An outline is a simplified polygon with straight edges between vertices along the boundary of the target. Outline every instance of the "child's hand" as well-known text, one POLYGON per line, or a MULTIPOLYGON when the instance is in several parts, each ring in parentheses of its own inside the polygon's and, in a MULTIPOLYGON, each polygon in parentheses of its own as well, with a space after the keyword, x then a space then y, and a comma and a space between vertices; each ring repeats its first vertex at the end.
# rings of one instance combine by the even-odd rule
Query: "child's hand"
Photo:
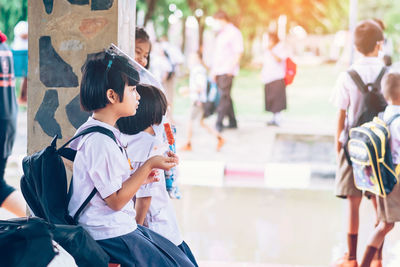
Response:
MULTIPOLYGON (((177 165, 178 163, 177 157, 172 156, 171 157, 169 153, 168 154, 167 156, 154 156, 149 159, 148 160, 148 164, 149 162, 151 168, 154 169, 158 169, 169 170, 177 165)), ((172 152, 171 153, 174 155, 172 152)))
POLYGON ((147 184, 155 182, 158 182, 160 180, 158 176, 159 175, 159 171, 157 170, 152 170, 148 177, 147 178, 143 183, 143 184, 147 184))
POLYGON ((174 158, 174 159, 176 163, 177 166, 179 163, 179 158, 176 154, 171 151, 167 151, 167 156, 173 158, 174 158))

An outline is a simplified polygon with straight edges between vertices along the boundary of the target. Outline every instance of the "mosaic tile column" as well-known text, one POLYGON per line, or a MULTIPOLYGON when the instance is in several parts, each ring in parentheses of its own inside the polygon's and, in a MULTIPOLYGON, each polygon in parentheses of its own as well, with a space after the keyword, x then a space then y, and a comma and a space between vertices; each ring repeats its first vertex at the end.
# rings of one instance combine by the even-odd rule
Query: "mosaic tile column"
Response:
POLYGON ((28 154, 37 151, 50 144, 52 138, 57 134, 59 139, 59 146, 72 136, 80 125, 87 120, 89 114, 80 110, 79 93, 79 83, 82 75, 81 68, 89 54, 101 51, 111 43, 117 43, 127 54, 134 55, 135 9, 136 4, 135 0, 29 0, 28 11, 29 33, 29 63, 28 86, 28 154))

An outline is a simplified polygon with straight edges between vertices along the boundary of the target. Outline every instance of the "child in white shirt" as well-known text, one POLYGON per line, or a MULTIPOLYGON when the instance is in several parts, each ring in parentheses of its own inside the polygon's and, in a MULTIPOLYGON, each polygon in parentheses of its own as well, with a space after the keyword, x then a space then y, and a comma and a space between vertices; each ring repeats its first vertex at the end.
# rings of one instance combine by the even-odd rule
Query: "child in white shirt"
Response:
MULTIPOLYGON (((380 247, 381 249, 386 234, 392 230, 395 223, 400 221, 400 186, 399 181, 385 199, 376 195, 378 210, 378 216, 379 224, 375 229, 369 241, 362 261, 360 267, 378 266, 382 266, 381 259, 377 260, 372 260, 380 247)), ((389 73, 384 77, 383 84, 383 91, 385 98, 389 104, 384 111, 383 120, 388 123, 391 121, 389 126, 390 138, 390 144, 392 156, 392 160, 395 166, 399 167, 400 161, 400 73, 389 73)), ((399 175, 399 171, 397 167, 396 174, 399 175)))
MULTIPOLYGON (((190 97, 192 101, 192 105, 190 113, 190 118, 188 122, 187 135, 187 140, 185 145, 180 150, 187 151, 192 151, 192 143, 193 123, 197 120, 199 120, 201 126, 205 129, 211 134, 217 138, 217 143, 216 150, 219 151, 225 143, 225 140, 220 133, 207 125, 204 120, 206 116, 205 117, 204 107, 209 99, 209 95, 207 92, 207 70, 202 63, 202 60, 200 52, 192 54, 190 58, 190 70, 189 85, 190 97)), ((215 93, 214 97, 216 97, 217 88, 213 88, 215 89, 215 93)))
MULTIPOLYGON (((128 160, 125 155, 112 139, 99 133, 92 133, 76 139, 70 144, 71 148, 77 149, 73 170, 73 186, 74 190, 68 208, 69 212, 72 216, 94 188, 98 191, 82 212, 78 222, 99 244, 109 255, 112 262, 121 264, 122 267, 129 266, 193 266, 187 256, 169 241, 156 233, 146 228, 136 225, 133 198, 140 187, 145 181, 152 182, 158 180, 153 176, 149 176, 153 168, 168 170, 177 164, 177 159, 174 154, 170 153, 166 156, 154 156, 148 160, 131 175, 128 160)), ((77 133, 92 126, 100 126, 108 129, 113 132, 118 143, 121 144, 120 132, 114 127, 117 120, 121 117, 134 115, 139 104, 140 95, 136 92, 136 86, 139 81, 138 73, 125 58, 109 52, 102 52, 89 59, 84 65, 80 91, 81 105, 87 112, 93 112, 92 117, 78 129, 77 133)))
MULTIPOLYGON (((348 252, 334 263, 333 267, 357 267, 357 252, 359 221, 359 208, 364 194, 371 199, 376 211, 376 202, 372 193, 367 192, 363 192, 355 186, 352 166, 349 164, 345 149, 348 135, 350 128, 354 127, 358 119, 357 117, 363 104, 363 95, 348 72, 343 72, 337 81, 337 97, 338 115, 336 131, 337 170, 335 181, 335 196, 346 199, 349 207, 347 226, 347 242, 348 252)), ((383 41, 383 35, 382 31, 376 23, 370 20, 366 20, 359 23, 356 28, 354 34, 355 43, 357 51, 361 53, 362 57, 352 65, 350 69, 355 71, 360 77, 364 84, 374 84, 384 69, 383 61, 378 57, 383 41)))
MULTIPOLYGON (((119 130, 126 135, 123 136, 126 141, 128 157, 133 171, 140 167, 147 159, 155 155, 164 155, 168 150, 168 146, 157 138, 153 126, 161 123, 167 109, 167 101, 165 96, 158 88, 148 85, 138 85, 137 90, 141 97, 141 102, 136 115, 119 119, 117 123, 119 130)), ((141 186, 136 195, 136 201, 135 205, 136 213, 136 223, 143 225, 167 238, 177 246, 185 253, 195 266, 197 266, 196 261, 190 249, 183 240, 180 233, 175 213, 173 206, 166 188, 164 172, 161 170, 156 172, 160 182, 149 183, 141 186)))

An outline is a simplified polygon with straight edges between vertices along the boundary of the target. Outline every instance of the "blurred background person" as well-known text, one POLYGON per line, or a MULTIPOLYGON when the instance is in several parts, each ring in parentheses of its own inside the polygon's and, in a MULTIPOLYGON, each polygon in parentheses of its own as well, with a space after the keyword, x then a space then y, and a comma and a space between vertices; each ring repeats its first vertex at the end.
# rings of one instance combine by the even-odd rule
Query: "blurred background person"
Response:
POLYGON ((169 108, 168 116, 169 114, 169 118, 173 123, 173 116, 172 118, 173 113, 174 97, 175 92, 176 78, 179 70, 178 69, 180 64, 184 63, 184 57, 180 49, 170 42, 168 40, 166 36, 163 36, 160 40, 160 45, 165 59, 169 66, 169 70, 168 70, 167 74, 162 81, 166 94, 168 102, 169 108))
MULTIPOLYGON (((383 58, 384 64, 388 67, 392 65, 392 63, 393 51, 394 51, 392 39, 385 34, 384 35, 384 40, 381 52, 380 51, 380 56, 383 58)), ((377 23, 384 33, 386 28, 384 22, 380 19, 376 18, 372 19, 377 23)))
POLYGON ((239 65, 242 54, 244 50, 243 42, 243 38, 240 30, 231 23, 227 15, 224 11, 219 11, 214 14, 214 29, 217 33, 215 41, 215 46, 212 64, 211 67, 211 75, 216 83, 221 95, 220 101, 217 110, 218 115, 217 117, 216 128, 218 132, 222 131, 224 126, 223 121, 226 116, 229 118, 229 123, 228 128, 237 128, 237 122, 234 111, 232 98, 231 97, 231 90, 233 82, 233 78, 239 73, 239 65))
POLYGON ((205 128, 210 134, 214 135, 217 139, 217 145, 216 150, 220 151, 225 142, 224 138, 222 137, 220 133, 216 131, 205 123, 204 108, 205 103, 207 102, 208 96, 207 88, 208 80, 207 70, 202 61, 201 52, 191 54, 189 61, 190 74, 189 81, 189 91, 192 102, 190 114, 190 118, 188 122, 187 135, 187 140, 185 145, 181 149, 185 151, 192 151, 192 145, 193 123, 199 120, 201 127, 205 128))
POLYGON ((27 60, 28 54, 27 56, 28 44, 28 22, 24 21, 19 21, 14 28, 14 40, 11 46, 13 51, 14 57, 14 62, 16 66, 15 73, 15 77, 22 77, 22 82, 20 86, 20 94, 18 100, 20 105, 27 105, 27 60))
POLYGON ((261 72, 262 80, 264 84, 265 102, 265 110, 273 113, 273 116, 271 120, 267 122, 267 125, 274 126, 279 126, 281 119, 281 111, 286 109, 287 105, 286 96, 286 86, 284 81, 285 73, 285 60, 287 56, 285 50, 284 45, 280 41, 277 33, 273 32, 268 34, 268 43, 263 60, 263 67, 261 72))
POLYGON ((5 179, 5 170, 8 158, 11 154, 16 135, 17 121, 17 115, 18 111, 15 93, 15 85, 14 68, 12 54, 6 42, 7 38, 0 30, 0 206, 21 217, 26 215, 26 204, 21 193, 6 183, 5 179))

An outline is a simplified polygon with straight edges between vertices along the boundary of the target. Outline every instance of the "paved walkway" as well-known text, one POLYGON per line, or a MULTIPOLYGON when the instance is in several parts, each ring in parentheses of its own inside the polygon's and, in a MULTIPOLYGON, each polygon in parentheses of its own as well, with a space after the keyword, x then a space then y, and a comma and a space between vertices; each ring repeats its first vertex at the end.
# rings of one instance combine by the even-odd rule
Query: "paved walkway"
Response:
MULTIPOLYGON (((199 127, 195 127, 192 152, 178 152, 181 160, 180 168, 182 189, 184 193, 184 200, 174 202, 181 227, 185 238, 196 252, 204 267, 244 266, 287 267, 327 266, 333 256, 342 253, 344 244, 344 235, 342 231, 344 227, 344 203, 332 197, 332 174, 334 170, 333 134, 334 130, 334 122, 285 121, 281 127, 266 127, 264 119, 239 118, 239 128, 235 130, 227 130, 222 133, 227 141, 220 152, 215 152, 216 140, 199 127), (309 257, 307 251, 319 256, 317 262, 309 257), (329 233, 329 242, 321 233, 329 233), (280 229, 287 229, 284 235, 280 235, 280 229), (314 231, 308 231, 311 222, 314 231), (282 263, 293 263, 302 265, 286 265, 282 263), (262 229, 260 234, 251 230, 262 229), (325 224, 330 226, 326 229, 320 227, 325 224), (302 248, 300 240, 306 240, 302 248)), ((18 134, 13 154, 10 158, 6 173, 7 181, 19 188, 19 179, 22 174, 21 162, 26 152, 26 113, 19 112, 18 134)), ((185 118, 177 117, 178 147, 182 146, 185 140, 185 118)), ((397 266, 398 259, 397 244, 385 253, 391 258, 389 266, 397 266)), ((363 206, 361 214, 363 222, 369 216, 370 208, 368 203, 363 206)), ((359 243, 364 244, 370 230, 368 225, 361 230, 363 236, 359 243)), ((399 231, 395 231, 388 243, 395 244, 400 235, 399 231)), ((11 215, 0 208, 0 218, 7 218, 11 215)), ((207 123, 213 125, 213 117, 207 123)))
MULTIPOLYGON (((265 183, 264 176, 273 177, 277 171, 281 177, 282 171, 289 168, 298 174, 303 172, 304 179, 303 183, 294 186, 306 187, 311 186, 309 178, 316 176, 322 177, 325 172, 327 176, 331 175, 334 167, 333 136, 334 128, 332 122, 293 121, 284 121, 281 127, 267 127, 263 119, 254 119, 246 117, 239 117, 239 128, 234 130, 224 130, 223 135, 226 141, 220 152, 216 152, 217 140, 198 125, 195 124, 192 143, 193 150, 189 152, 179 151, 186 139, 186 117, 176 117, 178 134, 177 139, 178 152, 182 164, 181 168, 183 172, 195 168, 208 166, 212 169, 218 169, 214 176, 220 176, 215 179, 223 179, 222 183, 235 184, 242 186, 254 184, 258 186, 260 182, 265 183)), ((27 128, 26 111, 20 111, 18 119, 18 130, 16 142, 6 170, 6 177, 11 184, 18 186, 19 178, 22 174, 21 161, 26 154, 27 140, 27 128)), ((206 123, 213 126, 215 118, 211 117, 206 123)), ((216 185, 217 181, 212 181, 206 181, 202 184, 216 185)), ((192 184, 191 177, 182 182, 192 184)), ((194 172, 183 176, 196 177, 194 172)), ((322 180, 315 183, 319 184, 329 184, 322 180)), ((290 171, 285 176, 290 176, 290 171)))

